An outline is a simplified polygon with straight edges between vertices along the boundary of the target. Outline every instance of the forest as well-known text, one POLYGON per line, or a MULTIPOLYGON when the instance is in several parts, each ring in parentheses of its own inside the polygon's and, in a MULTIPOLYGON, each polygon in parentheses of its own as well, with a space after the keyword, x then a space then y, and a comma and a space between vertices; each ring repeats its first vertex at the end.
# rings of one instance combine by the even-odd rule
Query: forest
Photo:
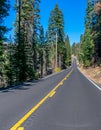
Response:
POLYGON ((52 73, 60 71, 60 70, 68 68, 71 64, 72 61, 71 58, 72 55, 77 56, 78 59, 80 63, 81 64, 85 67, 94 66, 99 65, 97 66, 101 66, 101 0, 87 0, 87 5, 84 26, 85 24, 85 29, 84 34, 81 34, 80 41, 79 43, 74 43, 71 45, 70 43, 69 36, 65 34, 64 27, 65 29, 64 19, 65 19, 62 11, 59 7, 57 3, 54 8, 51 10, 48 22, 48 27, 46 31, 44 30, 43 25, 40 24, 40 0, 16 0, 15 3, 14 8, 16 12, 16 19, 14 23, 14 40, 13 42, 11 38, 9 38, 9 42, 5 42, 8 41, 5 34, 9 31, 11 30, 4 25, 4 21, 5 17, 9 16, 10 4, 11 3, 7 0, 0 0, 0 88, 10 86, 17 85, 26 81, 35 80, 36 80, 52 73))
POLYGON ((75 56, 76 54, 79 60, 81 64, 82 63, 84 67, 94 66, 99 65, 97 66, 101 66, 101 0, 87 0, 87 6, 86 10, 85 21, 84 26, 85 24, 85 29, 84 34, 81 34, 80 41, 79 43, 73 43, 72 47, 74 54, 75 56))

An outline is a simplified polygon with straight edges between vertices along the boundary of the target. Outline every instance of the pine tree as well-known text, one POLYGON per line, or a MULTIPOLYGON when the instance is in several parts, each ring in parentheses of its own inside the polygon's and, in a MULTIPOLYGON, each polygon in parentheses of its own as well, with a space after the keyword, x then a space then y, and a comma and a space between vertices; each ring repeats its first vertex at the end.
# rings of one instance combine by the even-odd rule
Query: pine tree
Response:
POLYGON ((38 60, 37 62, 38 56, 38 46, 37 45, 39 41, 39 37, 40 23, 40 7, 39 3, 40 5, 40 0, 34 0, 33 4, 34 10, 33 26, 33 30, 34 28, 33 33, 33 53, 34 51, 33 55, 34 65, 35 76, 38 72, 37 73, 38 64, 38 60))
POLYGON ((39 56, 40 54, 40 58, 41 72, 41 77, 43 77, 43 72, 44 70, 43 71, 44 67, 43 69, 44 65, 44 41, 45 43, 44 39, 45 41, 44 34, 44 30, 42 26, 40 28, 40 52, 39 56))
POLYGON ((100 16, 101 12, 101 1, 99 0, 94 1, 90 0, 88 0, 87 3, 86 15, 85 20, 85 31, 80 42, 81 51, 80 52, 80 59, 82 59, 81 61, 83 62, 84 66, 88 66, 96 64, 96 63, 99 64, 101 63, 101 43, 100 45, 101 37, 101 14, 100 16))
POLYGON ((62 67, 61 66, 59 63, 60 62, 59 60, 60 58, 62 62, 63 56, 63 52, 62 54, 64 43, 64 20, 62 11, 60 10, 57 4, 56 5, 52 11, 51 10, 49 21, 48 27, 49 39, 49 43, 51 44, 52 48, 52 55, 53 53, 52 57, 52 61, 54 61, 54 63, 55 63, 53 67, 55 67, 56 61, 54 60, 55 58, 55 51, 56 43, 55 45, 56 41, 56 33, 58 37, 57 42, 58 54, 57 54, 58 56, 58 67, 62 67))
POLYGON ((75 57, 76 55, 76 45, 75 41, 72 45, 72 53, 75 57))
POLYGON ((33 77, 33 60, 32 55, 33 53, 32 48, 32 44, 33 28, 33 8, 32 1, 26 0, 20 0, 16 1, 16 8, 17 14, 15 26, 16 28, 15 33, 16 31, 16 37, 17 49, 18 47, 16 56, 18 63, 17 62, 18 77, 18 81, 22 82, 26 80, 32 79, 33 77))
POLYGON ((7 44, 5 50, 6 48, 5 55, 5 59, 6 57, 4 67, 5 72, 4 70, 4 72, 5 78, 7 82, 7 85, 11 85, 10 86, 15 84, 16 82, 16 73, 15 58, 15 44, 9 43, 11 44, 7 44))
POLYGON ((92 32, 92 27, 93 23, 92 25, 93 18, 93 14, 94 14, 93 10, 94 8, 94 4, 89 0, 88 0, 87 5, 86 13, 85 22, 85 32, 83 37, 82 46, 83 56, 84 54, 83 61, 85 66, 90 66, 91 65, 91 61, 94 54, 94 42, 92 32))
POLYGON ((69 38, 67 34, 65 41, 66 53, 66 65, 69 66, 70 66, 71 62, 71 48, 69 38))
POLYGON ((93 31, 94 33, 93 38, 94 36, 95 50, 95 61, 99 64, 101 64, 101 1, 99 0, 98 0, 95 2, 94 9, 95 14, 94 21, 94 26, 93 31))
POLYGON ((8 0, 1 0, 0 3, 0 47, 4 39, 4 35, 7 31, 8 30, 7 27, 6 28, 3 24, 5 16, 6 18, 9 14, 8 13, 10 5, 9 4, 8 0))
MULTIPOLYGON (((9 9, 9 6, 10 8, 9 1, 7 0, 0 0, 0 78, 3 78, 4 75, 3 71, 4 72, 3 68, 4 69, 5 58, 4 57, 4 47, 3 43, 5 39, 5 34, 8 30, 6 26, 3 25, 4 19, 6 17, 10 14, 8 13, 9 9)), ((2 87, 2 86, 1 84, 0 86, 2 87)), ((3 87, 4 86, 6 85, 3 85, 3 87)), ((1 79, 3 80, 5 79, 1 79)))
POLYGON ((46 31, 45 38, 45 46, 44 44, 45 50, 45 74, 47 75, 48 74, 48 70, 50 67, 50 52, 51 50, 50 49, 51 47, 49 43, 49 36, 48 31, 46 31))

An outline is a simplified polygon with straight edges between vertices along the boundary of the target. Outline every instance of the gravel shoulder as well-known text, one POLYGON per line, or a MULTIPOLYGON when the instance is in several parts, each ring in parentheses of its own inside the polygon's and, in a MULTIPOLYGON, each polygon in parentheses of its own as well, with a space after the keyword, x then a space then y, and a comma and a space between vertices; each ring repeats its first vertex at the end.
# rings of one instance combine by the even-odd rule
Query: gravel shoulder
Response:
POLYGON ((95 67, 91 67, 84 69, 86 68, 79 68, 82 73, 86 75, 89 79, 93 80, 94 82, 100 86, 101 86, 101 67, 97 67, 99 66, 95 67))

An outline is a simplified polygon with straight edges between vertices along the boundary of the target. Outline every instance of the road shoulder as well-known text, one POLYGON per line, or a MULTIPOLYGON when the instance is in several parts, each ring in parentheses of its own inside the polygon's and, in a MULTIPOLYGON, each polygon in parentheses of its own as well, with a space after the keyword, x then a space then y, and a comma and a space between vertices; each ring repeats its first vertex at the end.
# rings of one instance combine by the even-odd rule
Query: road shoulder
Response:
MULTIPOLYGON (((91 77, 91 75, 88 70, 88 73, 87 70, 83 69, 78 67, 78 69, 90 82, 101 91, 101 82, 98 82, 101 80, 99 79, 96 80, 95 77, 94 79, 92 75, 91 77)), ((101 78, 100 76, 99 78, 101 78)))

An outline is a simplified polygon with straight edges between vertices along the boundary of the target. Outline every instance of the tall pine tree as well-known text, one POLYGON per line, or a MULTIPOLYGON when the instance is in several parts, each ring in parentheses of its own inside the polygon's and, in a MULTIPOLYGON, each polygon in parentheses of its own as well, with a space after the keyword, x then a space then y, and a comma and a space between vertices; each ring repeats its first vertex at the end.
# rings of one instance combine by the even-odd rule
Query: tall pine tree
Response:
POLYGON ((63 63, 63 54, 64 38, 64 19, 62 11, 60 10, 57 4, 56 5, 52 11, 51 11, 49 19, 48 29, 49 39, 49 43, 51 44, 52 52, 52 61, 55 61, 51 64, 55 64, 53 66, 54 69, 56 63, 55 59, 56 55, 55 53, 56 49, 56 35, 58 36, 57 39, 57 49, 58 47, 57 56, 57 63, 58 61, 57 65, 59 66, 56 66, 61 68, 63 63))
POLYGON ((37 73, 38 64, 38 60, 37 62, 38 56, 38 48, 37 44, 38 44, 40 37, 39 39, 40 25, 40 0, 34 0, 33 4, 34 10, 33 26, 33 30, 34 28, 33 33, 33 52, 34 50, 33 56, 34 64, 34 68, 35 76, 38 72, 37 73))
MULTIPOLYGON (((4 65, 5 61, 4 54, 3 55, 4 49, 3 51, 4 47, 3 43, 5 39, 5 34, 8 30, 6 26, 4 26, 4 18, 9 15, 8 13, 10 5, 9 6, 9 1, 7 0, 0 0, 0 79, 1 77, 3 81, 4 72, 3 74, 4 70, 2 69, 4 69, 4 65)), ((0 85, 1 87, 3 86, 1 85, 0 85)))
POLYGON ((84 57, 83 58, 83 62, 86 67, 90 66, 91 65, 91 61, 94 55, 94 43, 92 31, 92 23, 94 11, 93 13, 94 6, 94 2, 93 4, 91 0, 88 0, 87 3, 86 15, 85 20, 85 31, 82 41, 82 49, 84 57))
POLYGON ((44 30, 42 26, 40 28, 40 55, 39 53, 40 57, 40 65, 41 73, 41 77, 43 77, 44 65, 44 45, 45 41, 43 40, 45 40, 44 35, 44 30))
POLYGON ((66 65, 69 66, 70 66, 71 62, 71 48, 69 38, 67 34, 65 41, 66 53, 66 65))
POLYGON ((94 9, 95 13, 94 22, 94 30, 93 28, 94 35, 95 49, 96 62, 99 64, 101 64, 101 0, 97 0, 95 3, 94 9))
POLYGON ((17 53, 16 57, 18 62, 17 63, 18 77, 18 81, 21 82, 28 80, 33 78, 33 56, 32 58, 33 54, 32 45, 33 27, 33 14, 34 16, 33 11, 34 13, 33 8, 32 1, 26 0, 17 0, 16 3, 16 13, 17 11, 16 20, 15 27, 17 28, 15 29, 16 35, 16 40, 17 46, 18 50, 17 48, 17 53))

